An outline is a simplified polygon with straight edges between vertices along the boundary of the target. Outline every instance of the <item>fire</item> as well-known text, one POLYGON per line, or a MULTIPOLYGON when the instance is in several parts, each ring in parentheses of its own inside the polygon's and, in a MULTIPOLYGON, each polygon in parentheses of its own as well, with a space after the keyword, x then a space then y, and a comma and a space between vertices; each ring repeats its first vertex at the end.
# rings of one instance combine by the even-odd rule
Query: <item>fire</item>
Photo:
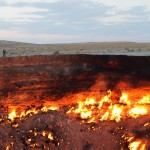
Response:
POLYGON ((102 98, 98 103, 99 103, 99 110, 103 105, 105 103, 111 104, 112 103, 111 98, 111 91, 109 89, 107 92, 107 95, 102 98))
POLYGON ((58 107, 51 107, 53 106, 49 107, 43 106, 45 107, 41 108, 42 113, 43 112, 46 112, 50 110, 58 110, 58 107))
POLYGON ((96 103, 94 98, 87 98, 85 102, 85 105, 94 105, 96 103))
POLYGON ((7 145, 6 150, 10 150, 10 147, 8 146, 7 145))
POLYGON ((136 140, 130 143, 129 144, 128 148, 130 149, 128 150, 146 150, 146 143, 144 141, 140 140, 136 140))
POLYGON ((136 118, 140 116, 141 115, 145 115, 149 112, 148 111, 143 105, 143 107, 139 106, 140 107, 135 107, 130 110, 129 112, 129 116, 133 118, 136 118))
POLYGON ((147 95, 146 97, 145 95, 139 103, 144 104, 150 104, 150 95, 147 95))
POLYGON ((51 133, 48 134, 48 139, 53 140, 54 140, 53 134, 51 133))
POLYGON ((135 141, 131 143, 130 142, 129 146, 128 146, 130 150, 137 150, 141 142, 142 141, 135 141))
POLYGON ((146 127, 150 125, 149 121, 148 123, 146 123, 145 122, 144 127, 146 127))
POLYGON ((59 108, 55 106, 53 107, 51 106, 49 107, 44 106, 40 109, 33 108, 26 111, 24 111, 19 114, 17 114, 15 109, 10 113, 8 114, 8 118, 13 122, 15 118, 20 118, 21 119, 27 116, 31 116, 37 114, 41 112, 48 112, 50 110, 58 110, 59 108))
POLYGON ((53 106, 49 107, 48 106, 48 110, 58 110, 59 108, 55 106, 51 107, 53 106))
POLYGON ((78 106, 79 107, 75 108, 74 107, 70 109, 67 113, 71 113, 72 111, 79 115, 82 119, 92 119, 92 110, 96 107, 94 106, 96 102, 95 101, 93 98, 89 98, 84 101, 86 102, 78 102, 78 106))
MULTIPOLYGON (((133 100, 129 98, 128 94, 124 92, 118 96, 118 95, 110 90, 108 90, 105 95, 100 95, 99 97, 93 96, 86 97, 82 95, 81 97, 77 97, 76 101, 77 103, 67 111, 67 114, 71 114, 82 119, 82 122, 91 123, 91 122, 104 121, 114 121, 118 122, 126 118, 135 118, 135 119, 144 115, 147 115, 149 111, 148 106, 150 102, 150 97, 149 95, 145 96, 138 100, 134 101, 133 100)), ((15 118, 19 118, 22 119, 27 116, 31 116, 37 114, 41 112, 47 112, 50 110, 58 110, 59 108, 60 107, 52 106, 44 106, 40 108, 35 108, 29 107, 29 109, 17 114, 15 108, 8 116, 8 118, 13 122, 15 118)))
POLYGON ((42 134, 42 136, 46 137, 46 135, 49 140, 54 140, 53 134, 50 132, 43 131, 42 134))
POLYGON ((15 108, 8 116, 8 117, 11 121, 15 121, 14 120, 17 116, 15 108))
MULTIPOLYGON (((64 109, 60 109, 62 107, 56 107, 56 105, 52 106, 27 107, 27 109, 19 112, 20 111, 16 108, 11 109, 13 110, 8 114, 8 119, 12 120, 7 123, 11 123, 11 127, 15 130, 15 128, 19 129, 20 125, 18 119, 22 120, 33 115, 43 112, 47 112, 51 110, 62 110, 60 111, 64 110, 65 114, 67 109, 67 114, 70 115, 77 117, 81 119, 82 123, 88 123, 102 121, 112 121, 119 122, 127 118, 131 118, 135 119, 141 117, 145 115, 148 115, 149 111, 149 105, 150 97, 149 95, 145 96, 137 97, 140 99, 135 99, 130 97, 130 94, 128 94, 124 92, 116 96, 114 92, 115 91, 108 90, 105 94, 96 96, 92 93, 81 94, 81 97, 77 96, 76 97, 73 102, 72 107, 70 105, 64 109)), ((37 143, 34 143, 34 137, 38 138, 40 135, 44 139, 45 139, 49 142, 54 142, 57 138, 55 134, 48 130, 49 129, 51 130, 52 128, 48 126, 49 127, 44 130, 40 131, 35 129, 30 129, 29 132, 34 136, 31 136, 27 137, 27 143, 29 143, 30 147, 34 148, 38 147, 37 143)), ((142 140, 144 139, 136 139, 140 137, 132 135, 128 137, 122 136, 128 145, 127 145, 129 150, 144 150, 148 147, 148 143, 146 140, 148 139, 142 140)), ((143 124, 144 127, 149 127, 150 123, 148 121, 143 124)), ((7 149, 10 149, 11 146, 7 146, 7 149)), ((92 130, 97 130, 93 126, 92 130)), ((57 143, 58 146, 61 143, 57 143)))
POLYGON ((119 122, 121 119, 122 108, 124 107, 120 106, 114 105, 112 109, 112 116, 111 114, 110 120, 116 120, 114 121, 119 122))
POLYGON ((20 125, 16 124, 12 124, 13 129, 14 128, 16 128, 20 125))
POLYGON ((109 112, 106 112, 100 119, 100 121, 104 121, 108 120, 109 116, 109 112))
POLYGON ((129 99, 127 94, 123 92, 118 100, 114 100, 114 98, 112 98, 112 91, 110 90, 108 90, 106 94, 107 95, 102 96, 100 99, 91 97, 87 98, 84 100, 79 100, 77 103, 77 105, 71 108, 67 111, 67 114, 73 114, 77 116, 80 116, 81 119, 88 123, 93 122, 97 122, 98 120, 103 121, 110 120, 118 122, 122 120, 123 119, 130 117, 133 118, 137 118, 141 116, 149 114, 148 113, 148 108, 146 105, 148 104, 149 100, 149 96, 143 97, 142 100, 141 100, 134 102, 134 101, 129 99))
POLYGON ((124 135, 121 137, 125 139, 123 140, 126 140, 129 144, 128 145, 128 149, 131 150, 146 150, 147 148, 147 140, 145 139, 137 139, 134 137, 136 136, 131 133, 127 133, 129 134, 126 136, 124 135))
POLYGON ((43 131, 42 134, 44 136, 46 136, 46 131, 43 131))
POLYGON ((128 99, 128 95, 126 93, 122 93, 122 97, 121 95, 119 102, 127 105, 130 105, 131 103, 128 99))

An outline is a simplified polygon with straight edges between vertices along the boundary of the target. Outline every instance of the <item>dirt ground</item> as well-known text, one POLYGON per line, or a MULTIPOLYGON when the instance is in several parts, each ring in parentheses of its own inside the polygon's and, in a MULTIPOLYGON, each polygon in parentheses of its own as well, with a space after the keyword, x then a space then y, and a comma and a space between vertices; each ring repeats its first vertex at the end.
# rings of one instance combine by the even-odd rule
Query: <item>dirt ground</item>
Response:
POLYGON ((7 57, 23 56, 38 55, 57 54, 107 54, 126 55, 150 55, 150 43, 144 43, 124 42, 99 42, 95 43, 95 42, 84 43, 80 43, 60 44, 36 44, 26 43, 16 42, 4 41, 0 41, 0 57, 4 56, 3 55, 3 50, 5 49, 7 53, 6 54, 7 57))

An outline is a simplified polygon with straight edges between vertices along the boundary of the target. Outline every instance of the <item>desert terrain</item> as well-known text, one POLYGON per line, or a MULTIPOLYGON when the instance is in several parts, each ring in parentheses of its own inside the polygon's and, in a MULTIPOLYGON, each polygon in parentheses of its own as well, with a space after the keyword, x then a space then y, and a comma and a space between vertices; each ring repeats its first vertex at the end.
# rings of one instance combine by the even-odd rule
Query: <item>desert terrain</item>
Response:
POLYGON ((38 55, 58 54, 103 54, 125 55, 139 55, 137 56, 145 55, 149 56, 150 54, 150 43, 145 43, 125 42, 96 42, 80 43, 60 44, 36 44, 26 43, 7 41, 0 41, 0 57, 4 56, 2 52, 4 48, 5 49, 7 53, 6 56, 9 57, 23 56, 38 55))

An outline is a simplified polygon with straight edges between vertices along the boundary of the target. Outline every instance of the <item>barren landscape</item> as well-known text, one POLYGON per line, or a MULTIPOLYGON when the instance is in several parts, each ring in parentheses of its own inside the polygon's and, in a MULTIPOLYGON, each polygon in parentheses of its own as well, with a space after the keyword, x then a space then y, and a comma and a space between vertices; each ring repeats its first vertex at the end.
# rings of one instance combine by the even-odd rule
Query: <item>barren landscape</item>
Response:
POLYGON ((106 54, 125 55, 150 55, 150 43, 144 43, 124 42, 96 42, 82 43, 62 44, 36 44, 26 43, 14 42, 4 41, 0 41, 0 52, 1 50, 0 56, 2 56, 2 51, 4 48, 7 52, 7 57, 23 56, 36 55, 58 54, 102 54, 106 54))

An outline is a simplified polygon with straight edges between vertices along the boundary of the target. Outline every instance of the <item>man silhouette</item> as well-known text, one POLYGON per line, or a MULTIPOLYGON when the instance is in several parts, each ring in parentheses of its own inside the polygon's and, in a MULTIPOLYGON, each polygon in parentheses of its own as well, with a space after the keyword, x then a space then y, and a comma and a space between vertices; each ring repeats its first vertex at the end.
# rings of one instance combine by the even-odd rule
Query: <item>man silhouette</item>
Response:
POLYGON ((3 53, 3 57, 6 57, 6 50, 4 48, 3 53))

